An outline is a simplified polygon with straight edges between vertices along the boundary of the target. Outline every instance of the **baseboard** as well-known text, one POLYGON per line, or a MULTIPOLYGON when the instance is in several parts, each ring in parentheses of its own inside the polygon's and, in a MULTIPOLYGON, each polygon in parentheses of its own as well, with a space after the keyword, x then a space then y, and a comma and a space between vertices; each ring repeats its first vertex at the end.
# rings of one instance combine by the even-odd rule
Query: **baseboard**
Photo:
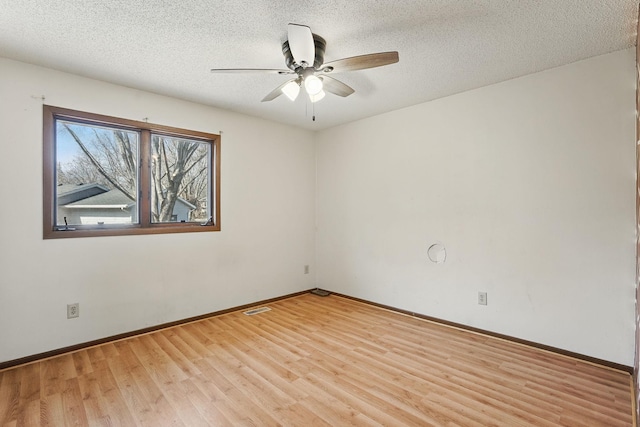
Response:
MULTIPOLYGON (((201 315, 162 324, 82 343, 0 363, 0 371, 26 364, 31 363, 87 348, 136 336, 224 314, 234 311, 238 311, 258 305, 262 305, 302 295, 318 289, 316 288, 251 303, 201 315)), ((436 323, 513 342, 595 364, 634 375, 634 367, 608 361, 550 346, 470 326, 398 308, 331 291, 330 294, 399 313, 430 321, 436 323)))
POLYGON ((577 353, 555 347, 542 344, 490 331, 481 329, 458 323, 449 321, 426 315, 409 311, 386 305, 330 291, 334 295, 392 311, 437 323, 452 327, 501 339, 562 355, 591 363, 624 372, 634 375, 634 371, 633 367, 577 353))
POLYGON ((188 323, 252 307, 257 305, 261 305, 309 293, 311 289, 302 291, 235 307, 188 318, 162 324, 150 327, 128 332, 91 341, 36 354, 4 362, 0 362, 0 371, 12 368, 17 366, 35 362, 61 355, 61 354, 73 352, 106 343, 120 340, 188 323))

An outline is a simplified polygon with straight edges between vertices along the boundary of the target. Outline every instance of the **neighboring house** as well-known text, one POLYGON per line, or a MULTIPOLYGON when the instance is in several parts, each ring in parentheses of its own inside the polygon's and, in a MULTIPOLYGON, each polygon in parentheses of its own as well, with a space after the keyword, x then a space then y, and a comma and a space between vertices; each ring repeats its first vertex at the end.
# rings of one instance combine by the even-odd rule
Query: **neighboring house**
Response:
POLYGON ((56 187, 57 195, 57 200, 58 206, 60 206, 103 193, 108 191, 107 187, 95 183, 93 184, 61 184, 56 187))
MULTIPOLYGON (((68 225, 105 224, 117 224, 134 223, 138 221, 137 216, 136 202, 127 197, 124 193, 116 189, 110 190, 101 184, 65 184, 57 186, 57 225, 65 225, 65 216, 68 225)), ((196 209, 194 205, 179 197, 175 204, 171 222, 189 221, 190 212, 196 209)))

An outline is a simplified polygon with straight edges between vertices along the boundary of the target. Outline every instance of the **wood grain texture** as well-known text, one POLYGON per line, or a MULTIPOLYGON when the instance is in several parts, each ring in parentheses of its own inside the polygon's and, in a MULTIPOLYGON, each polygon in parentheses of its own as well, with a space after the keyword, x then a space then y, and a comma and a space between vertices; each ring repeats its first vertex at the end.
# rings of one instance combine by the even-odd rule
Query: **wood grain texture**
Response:
POLYGON ((636 266, 635 289, 636 300, 635 311, 635 348, 633 396, 634 426, 640 424, 640 319, 640 220, 640 147, 638 143, 640 140, 640 6, 637 13, 636 29, 636 236, 636 266))
POLYGON ((631 377, 627 373, 515 343, 430 322, 336 296, 320 297, 309 294, 269 303, 271 310, 251 317, 234 312, 63 355, 0 372, 0 426, 167 426, 343 426, 628 426, 633 425, 631 377))

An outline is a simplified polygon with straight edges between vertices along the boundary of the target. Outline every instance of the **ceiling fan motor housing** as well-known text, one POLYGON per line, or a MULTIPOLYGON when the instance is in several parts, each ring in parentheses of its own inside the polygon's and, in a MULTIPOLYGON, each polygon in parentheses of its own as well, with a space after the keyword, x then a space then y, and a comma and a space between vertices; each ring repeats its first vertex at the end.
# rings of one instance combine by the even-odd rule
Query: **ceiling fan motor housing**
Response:
MULTIPOLYGON (((312 34, 314 42, 315 48, 315 54, 314 63, 312 64, 314 69, 319 69, 324 62, 324 57, 326 46, 326 41, 321 37, 315 34, 312 34)), ((302 67, 300 64, 296 64, 292 55, 289 45, 289 41, 287 39, 282 45, 282 51, 285 58, 285 63, 288 68, 294 71, 298 72, 297 69, 302 67)))

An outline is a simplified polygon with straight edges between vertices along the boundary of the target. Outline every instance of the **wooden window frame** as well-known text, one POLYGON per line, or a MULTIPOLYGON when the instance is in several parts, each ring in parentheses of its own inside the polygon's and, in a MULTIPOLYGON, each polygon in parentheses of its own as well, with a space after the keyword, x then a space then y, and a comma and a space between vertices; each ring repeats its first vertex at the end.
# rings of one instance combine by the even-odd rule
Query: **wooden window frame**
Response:
POLYGON ((79 111, 52 106, 43 105, 43 239, 108 236, 203 232, 220 231, 220 167, 221 139, 220 135, 201 132, 79 111), (79 227, 74 230, 61 230, 56 221, 56 119, 67 119, 80 123, 113 126, 140 133, 138 165, 139 169, 138 224, 99 225, 88 227, 79 227), (166 136, 188 138, 207 142, 211 144, 211 190, 210 199, 212 220, 205 225, 198 223, 151 223, 150 185, 150 146, 152 133, 166 136))

